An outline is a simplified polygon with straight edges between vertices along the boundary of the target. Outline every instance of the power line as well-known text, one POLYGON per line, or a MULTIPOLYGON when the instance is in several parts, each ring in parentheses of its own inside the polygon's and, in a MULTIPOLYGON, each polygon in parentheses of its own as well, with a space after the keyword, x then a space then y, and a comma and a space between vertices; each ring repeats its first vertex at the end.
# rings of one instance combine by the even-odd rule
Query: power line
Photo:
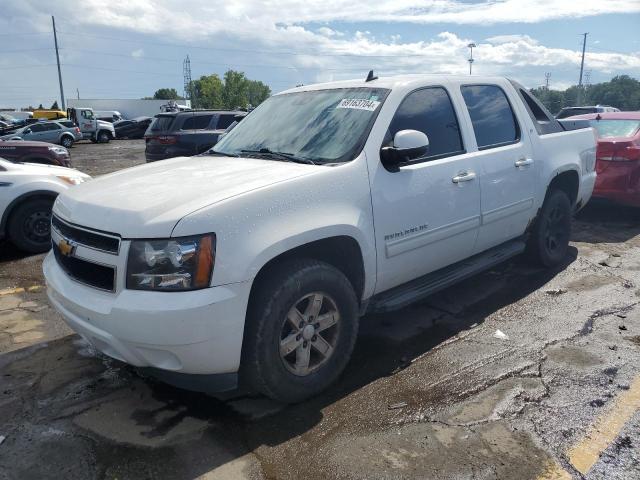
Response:
POLYGON ((2 66, 3 71, 4 70, 12 69, 33 68, 56 66, 56 64, 32 64, 30 65, 7 66, 2 66))
POLYGON ((53 49, 52 47, 43 47, 41 48, 22 49, 10 50, 4 50, 4 49, 0 52, 1 54, 16 53, 30 52, 37 51, 49 51, 53 49))

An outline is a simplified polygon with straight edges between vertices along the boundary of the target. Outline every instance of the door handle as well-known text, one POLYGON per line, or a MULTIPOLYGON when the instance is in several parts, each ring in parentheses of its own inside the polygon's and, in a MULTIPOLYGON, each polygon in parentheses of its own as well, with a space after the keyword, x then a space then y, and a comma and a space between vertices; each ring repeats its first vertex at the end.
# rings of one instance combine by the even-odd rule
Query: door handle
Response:
POLYGON ((523 158, 525 157, 518 159, 515 163, 515 165, 517 168, 526 166, 534 164, 533 163, 533 159, 529 158, 523 158))
POLYGON ((466 171, 460 173, 452 178, 452 182, 457 184, 458 183, 470 181, 475 179, 476 178, 476 174, 474 172, 470 171, 466 171))

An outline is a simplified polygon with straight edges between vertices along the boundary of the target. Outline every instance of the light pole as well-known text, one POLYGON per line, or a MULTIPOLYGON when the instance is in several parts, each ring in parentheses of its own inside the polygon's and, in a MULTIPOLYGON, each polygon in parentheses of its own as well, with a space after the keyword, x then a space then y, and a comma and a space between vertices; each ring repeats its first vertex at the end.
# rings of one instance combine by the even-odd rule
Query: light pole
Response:
POLYGON ((469 43, 468 46, 470 50, 470 55, 468 60, 469 64, 469 73, 471 76, 472 72, 472 65, 474 61, 473 56, 473 47, 474 49, 477 45, 474 43, 469 43))

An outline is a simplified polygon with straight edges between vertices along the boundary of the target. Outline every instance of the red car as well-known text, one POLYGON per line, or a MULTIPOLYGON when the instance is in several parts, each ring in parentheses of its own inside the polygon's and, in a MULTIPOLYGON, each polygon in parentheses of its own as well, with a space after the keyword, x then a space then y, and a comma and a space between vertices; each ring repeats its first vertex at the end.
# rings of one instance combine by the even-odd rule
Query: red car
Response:
POLYGON ((635 112, 607 112, 574 116, 569 119, 574 120, 588 120, 598 135, 597 157, 596 164, 597 178, 594 190, 593 197, 605 198, 623 204, 640 208, 640 112, 635 112))
POLYGON ((14 140, 0 141, 0 157, 15 163, 34 163, 47 164, 65 167, 71 167, 70 158, 68 150, 61 146, 39 141, 30 141, 14 140))

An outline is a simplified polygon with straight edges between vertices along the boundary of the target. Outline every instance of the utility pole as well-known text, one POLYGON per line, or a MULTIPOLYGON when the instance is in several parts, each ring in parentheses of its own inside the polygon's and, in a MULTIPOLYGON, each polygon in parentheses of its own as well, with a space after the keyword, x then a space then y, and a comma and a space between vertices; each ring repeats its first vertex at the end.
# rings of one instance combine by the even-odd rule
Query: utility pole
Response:
POLYGON ((56 54, 59 82, 61 99, 62 110, 66 112, 66 107, 62 80, 60 63, 59 56, 57 37, 55 22, 54 16, 52 16, 52 21, 54 37, 54 41, 56 54))
POLYGON ((80 99, 79 90, 80 89, 76 88, 77 96, 78 101, 80 99))
POLYGON ((578 96, 578 106, 580 106, 582 101, 582 89, 583 85, 582 81, 583 77, 584 64, 586 45, 586 41, 588 33, 587 31, 586 33, 582 34, 583 36, 583 42, 582 55, 580 71, 578 96))
POLYGON ((475 43, 471 43, 467 45, 470 49, 470 55, 468 60, 469 64, 469 75, 473 74, 472 73, 472 65, 474 61, 473 56, 473 47, 474 49, 477 45, 475 43))
POLYGON ((545 89, 547 90, 549 89, 549 85, 551 74, 550 72, 546 72, 545 75, 545 89))

